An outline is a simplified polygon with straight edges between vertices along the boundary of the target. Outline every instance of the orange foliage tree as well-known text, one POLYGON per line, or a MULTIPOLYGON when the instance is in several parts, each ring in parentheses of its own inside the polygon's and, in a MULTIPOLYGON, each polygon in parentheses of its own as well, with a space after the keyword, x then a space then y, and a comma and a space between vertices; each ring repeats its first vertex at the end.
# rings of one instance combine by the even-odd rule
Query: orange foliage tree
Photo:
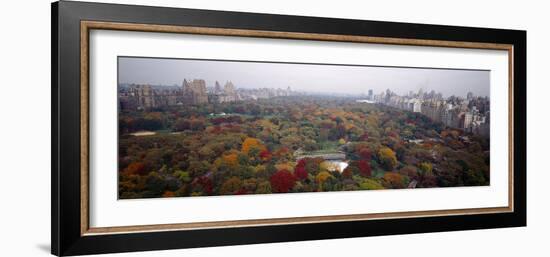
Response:
POLYGON ((384 187, 389 188, 405 188, 405 186, 403 176, 402 177, 399 173, 393 172, 386 172, 383 177, 383 183, 384 187))
POLYGON ((140 162, 132 162, 123 172, 129 175, 145 175, 146 171, 146 168, 144 163, 140 162))
POLYGON ((259 150, 259 152, 266 150, 265 146, 259 140, 255 138, 247 137, 243 142, 241 151, 246 154, 248 154, 251 149, 255 148, 259 150))
POLYGON ((234 167, 238 165, 238 154, 234 153, 232 153, 230 154, 224 155, 222 158, 225 164, 229 166, 234 167))

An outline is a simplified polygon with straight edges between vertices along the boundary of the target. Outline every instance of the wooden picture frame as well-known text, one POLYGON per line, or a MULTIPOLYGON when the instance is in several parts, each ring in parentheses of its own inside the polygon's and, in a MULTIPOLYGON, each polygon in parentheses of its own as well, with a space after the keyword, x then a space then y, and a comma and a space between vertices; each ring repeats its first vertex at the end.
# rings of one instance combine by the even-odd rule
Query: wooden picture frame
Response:
POLYGON ((398 23, 229 12, 60 1, 52 4, 52 251, 52 255, 72 255, 246 244, 368 236, 522 226, 526 225, 526 31, 398 23), (321 41, 367 43, 477 49, 495 49, 508 51, 509 82, 508 115, 509 131, 508 170, 508 206, 500 207, 339 215, 224 221, 197 222, 159 225, 153 224, 132 226, 90 227, 89 196, 89 142, 90 138, 89 109, 89 34, 91 30, 131 31, 264 38, 274 38, 321 41))

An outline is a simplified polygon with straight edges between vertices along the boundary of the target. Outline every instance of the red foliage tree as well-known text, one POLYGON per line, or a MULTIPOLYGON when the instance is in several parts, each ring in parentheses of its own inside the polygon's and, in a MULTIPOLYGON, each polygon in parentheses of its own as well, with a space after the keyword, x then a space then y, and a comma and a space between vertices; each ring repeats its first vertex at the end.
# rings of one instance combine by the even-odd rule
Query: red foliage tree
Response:
POLYGON ((206 176, 202 176, 197 178, 193 181, 192 186, 195 188, 200 188, 202 192, 208 194, 206 195, 211 195, 213 190, 213 184, 211 180, 211 179, 206 176))
POLYGON ((366 160, 359 160, 358 162, 358 166, 361 176, 365 177, 369 177, 372 175, 371 172, 371 168, 369 164, 366 160))
POLYGON ((298 165, 295 167, 294 174, 298 179, 303 180, 307 178, 308 177, 308 173, 305 168, 305 164, 303 165, 298 165))
POLYGON ((342 173, 342 176, 347 179, 351 179, 353 175, 353 171, 351 167, 352 166, 347 166, 349 167, 346 167, 342 173))
POLYGON ((372 152, 368 148, 364 147, 359 150, 359 155, 363 160, 370 161, 372 156, 372 152))
POLYGON ((267 161, 268 160, 271 158, 271 152, 269 150, 265 149, 266 150, 261 151, 259 155, 259 156, 263 161, 267 161))
POLYGON ((280 170, 271 176, 270 181, 273 193, 274 192, 281 193, 285 193, 289 191, 294 185, 296 181, 295 177, 292 173, 287 170, 280 170))
POLYGON ((216 134, 220 134, 222 131, 222 127, 218 125, 217 125, 215 126, 214 127, 214 128, 211 133, 216 134))
POLYGON ((297 164, 296 166, 299 167, 305 167, 306 163, 306 158, 302 158, 304 159, 300 159, 297 164))

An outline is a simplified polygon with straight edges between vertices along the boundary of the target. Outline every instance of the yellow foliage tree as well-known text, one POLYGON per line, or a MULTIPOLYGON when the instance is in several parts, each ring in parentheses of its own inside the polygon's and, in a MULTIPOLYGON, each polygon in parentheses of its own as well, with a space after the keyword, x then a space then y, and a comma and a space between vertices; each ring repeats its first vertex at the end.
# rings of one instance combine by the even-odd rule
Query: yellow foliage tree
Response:
POLYGON ((279 170, 294 170, 294 166, 293 163, 289 162, 285 163, 279 163, 275 165, 276 169, 279 170))
POLYGON ((315 178, 315 179, 319 186, 319 191, 323 191, 323 184, 329 179, 334 177, 330 174, 330 173, 326 171, 321 171, 315 178))
POLYGON ((421 162, 419 165, 420 170, 424 173, 422 174, 431 174, 433 168, 431 163, 425 162, 421 162))
POLYGON ((397 164, 397 160, 395 152, 391 149, 387 147, 383 147, 378 151, 378 155, 380 160, 382 164, 386 169, 390 171, 394 169, 397 164))
POLYGON ((325 183, 324 182, 328 179, 332 177, 332 176, 329 172, 325 171, 323 171, 318 174, 317 173, 316 180, 319 184, 325 183))
POLYGON ((384 187, 377 181, 373 179, 366 179, 361 183, 360 184, 360 189, 365 190, 373 190, 384 189, 384 187))

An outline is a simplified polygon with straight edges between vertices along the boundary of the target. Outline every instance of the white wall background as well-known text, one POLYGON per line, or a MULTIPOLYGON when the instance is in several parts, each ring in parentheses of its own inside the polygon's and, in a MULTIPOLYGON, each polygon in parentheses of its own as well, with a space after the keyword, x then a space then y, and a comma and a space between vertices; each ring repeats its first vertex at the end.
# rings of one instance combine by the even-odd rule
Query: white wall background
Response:
MULTIPOLYGON (((345 0, 334 1, 294 0, 260 1, 248 0, 216 1, 194 0, 189 1, 177 0, 105 0, 104 2, 130 3, 208 9, 332 17, 499 28, 524 29, 528 32, 528 228, 519 228, 422 234, 238 246, 121 254, 117 256, 285 256, 338 256, 342 255, 411 256, 506 256, 510 255, 547 256, 550 251, 547 247, 550 224, 550 169, 547 163, 548 127, 547 102, 550 95, 550 78, 548 74, 550 54, 550 33, 546 24, 550 22, 545 1, 487 1, 465 0, 450 2, 434 0, 399 1, 395 0, 375 1, 370 2, 345 0)), ((50 0, 28 0, 24 1, 6 1, 0 11, 0 26, 2 34, 0 41, 0 171, 0 256, 45 256, 49 254, 50 228, 50 0)))

